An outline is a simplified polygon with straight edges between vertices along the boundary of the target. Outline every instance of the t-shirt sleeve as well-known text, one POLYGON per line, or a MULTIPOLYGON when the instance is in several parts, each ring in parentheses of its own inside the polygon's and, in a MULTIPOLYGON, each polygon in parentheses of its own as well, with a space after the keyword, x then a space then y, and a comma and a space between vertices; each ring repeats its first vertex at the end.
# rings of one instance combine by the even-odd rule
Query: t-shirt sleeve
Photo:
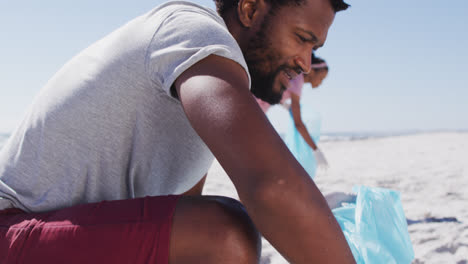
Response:
MULTIPOLYGON (((242 66, 248 75, 248 69, 242 53, 236 41, 223 24, 210 14, 189 10, 175 11, 165 19, 153 37, 147 52, 147 69, 153 82, 157 83, 164 91, 170 95, 170 88, 179 75, 196 63, 210 55, 218 55, 233 60, 242 66)), ((249 88, 250 86, 250 75, 249 77, 249 88)))

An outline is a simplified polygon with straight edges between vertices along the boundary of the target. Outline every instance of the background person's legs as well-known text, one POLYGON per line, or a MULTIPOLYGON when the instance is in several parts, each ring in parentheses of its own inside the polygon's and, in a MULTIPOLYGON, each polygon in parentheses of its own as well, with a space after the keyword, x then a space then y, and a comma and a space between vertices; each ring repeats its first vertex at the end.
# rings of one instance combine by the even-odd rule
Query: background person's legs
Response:
POLYGON ((190 263, 203 263, 208 264, 212 263, 235 264, 241 263, 245 264, 254 263, 258 263, 261 255, 261 241, 258 232, 241 204, 236 200, 224 197, 210 196, 189 196, 180 198, 175 211, 170 242, 169 259, 169 264, 190 263))

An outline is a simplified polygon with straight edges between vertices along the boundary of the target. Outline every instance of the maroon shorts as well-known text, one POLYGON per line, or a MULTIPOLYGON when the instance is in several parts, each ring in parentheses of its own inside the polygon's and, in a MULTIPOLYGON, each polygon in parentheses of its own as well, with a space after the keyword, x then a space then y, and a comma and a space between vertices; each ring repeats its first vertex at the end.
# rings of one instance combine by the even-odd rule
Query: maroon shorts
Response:
POLYGON ((167 264, 169 257, 169 244, 172 219, 179 196, 159 196, 127 200, 103 202, 76 206, 60 210, 43 213, 25 213, 18 209, 9 209, 0 211, 0 263, 4 264, 17 263, 45 263, 49 264, 76 263, 111 263, 115 264, 126 263, 148 263, 167 264))

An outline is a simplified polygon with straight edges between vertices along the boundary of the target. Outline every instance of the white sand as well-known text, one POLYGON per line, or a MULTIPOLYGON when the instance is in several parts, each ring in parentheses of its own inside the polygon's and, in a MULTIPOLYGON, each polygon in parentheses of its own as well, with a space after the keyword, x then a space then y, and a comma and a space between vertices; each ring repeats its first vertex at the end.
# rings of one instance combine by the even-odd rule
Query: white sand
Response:
MULTIPOLYGON (((462 223, 422 223, 410 225, 409 230, 415 253, 415 259, 413 263, 445 263, 468 264, 468 133, 433 133, 414 135, 351 141, 324 142, 320 146, 328 159, 331 168, 325 172, 319 172, 316 178, 316 183, 323 192, 341 191, 350 192, 352 187, 357 184, 378 187, 390 188, 401 192, 402 201, 407 219, 420 220, 429 217, 455 217, 462 223)), ((204 194, 222 195, 237 198, 237 194, 231 182, 217 162, 215 162, 210 170, 205 189, 204 194)), ((288 263, 268 243, 264 243, 261 263, 288 263)))

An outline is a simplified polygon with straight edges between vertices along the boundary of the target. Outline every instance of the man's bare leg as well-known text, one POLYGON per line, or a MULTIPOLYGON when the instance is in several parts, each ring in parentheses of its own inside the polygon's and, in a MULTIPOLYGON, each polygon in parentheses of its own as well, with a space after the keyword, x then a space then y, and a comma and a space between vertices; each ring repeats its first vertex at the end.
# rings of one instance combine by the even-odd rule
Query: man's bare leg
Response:
POLYGON ((215 196, 185 196, 180 198, 175 211, 174 216, 171 234, 169 258, 169 264, 175 264, 204 263, 208 264, 213 263, 233 264, 244 263, 258 263, 261 255, 261 242, 260 237, 254 225, 250 219, 242 205, 237 201, 230 198, 215 196))

